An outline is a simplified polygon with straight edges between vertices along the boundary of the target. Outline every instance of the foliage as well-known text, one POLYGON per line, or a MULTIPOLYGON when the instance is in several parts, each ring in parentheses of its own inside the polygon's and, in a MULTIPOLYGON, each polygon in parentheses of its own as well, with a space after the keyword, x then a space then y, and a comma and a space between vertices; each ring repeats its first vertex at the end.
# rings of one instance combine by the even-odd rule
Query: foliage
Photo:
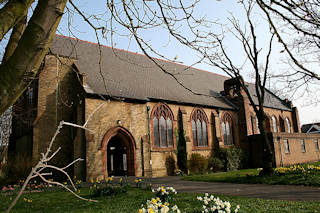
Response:
POLYGON ((224 167, 224 171, 231 171, 246 167, 248 158, 246 153, 244 152, 240 149, 235 147, 236 146, 232 146, 228 148, 221 148, 217 150, 215 150, 214 156, 217 156, 222 162, 224 167))
POLYGON ((146 204, 140 209, 139 208, 139 213, 172 213, 177 212, 175 213, 180 213, 180 212, 179 208, 175 205, 171 208, 170 206, 169 208, 169 203, 165 202, 163 203, 158 197, 156 198, 152 198, 151 200, 147 200, 146 204))
POLYGON ((188 166, 191 174, 203 174, 207 171, 208 165, 208 160, 203 156, 198 153, 192 153, 192 154, 189 161, 188 166))
POLYGON ((174 160, 173 156, 169 155, 166 157, 166 161, 165 163, 168 177, 169 176, 173 176, 175 174, 176 164, 175 160, 174 160))
POLYGON ((173 196, 177 194, 177 191, 172 187, 165 187, 161 186, 156 189, 157 190, 152 189, 153 194, 154 192, 155 197, 159 198, 162 202, 172 202, 173 198, 173 196))
POLYGON ((0 187, 4 181, 5 182, 6 177, 7 175, 8 167, 6 162, 0 162, 0 187))
POLYGON ((277 175, 297 174, 302 174, 309 175, 311 173, 316 173, 320 175, 320 166, 308 165, 306 168, 300 165, 292 165, 294 166, 286 167, 282 167, 276 168, 274 169, 274 173, 277 175))
POLYGON ((224 165, 220 159, 216 157, 213 157, 213 156, 209 158, 208 163, 208 169, 213 172, 223 171, 222 170, 224 169, 224 165))
POLYGON ((91 179, 90 193, 92 197, 104 197, 115 196, 119 194, 126 193, 127 191, 128 185, 123 183, 122 179, 120 179, 119 184, 120 185, 116 185, 112 183, 113 179, 112 177, 110 178, 105 178, 105 180, 99 180, 93 181, 93 179, 91 179))
POLYGON ((182 114, 181 110, 179 108, 178 115, 178 129, 175 135, 176 136, 177 146, 177 163, 178 167, 182 172, 186 173, 187 171, 187 156, 186 145, 185 134, 183 125, 182 114))
MULTIPOLYGON (((45 182, 39 181, 35 181, 35 180, 28 183, 25 189, 26 192, 31 192, 38 191, 36 192, 43 191, 50 191, 54 190, 53 186, 52 185, 45 182)), ((17 192, 20 190, 24 183, 24 180, 19 180, 19 182, 15 184, 11 184, 2 186, 1 191, 3 193, 8 193, 12 194, 17 192)))
POLYGON ((135 179, 136 186, 137 188, 141 188, 142 180, 143 179, 138 178, 140 179, 135 179))
MULTIPOLYGON (((198 196, 197 199, 203 203, 202 211, 200 212, 215 213, 228 213, 232 212, 232 210, 230 202, 226 201, 222 201, 219 197, 215 197, 212 195, 209 196, 209 195, 207 192, 204 197, 198 196)), ((233 212, 236 213, 239 211, 240 207, 241 206, 237 205, 233 212)))
POLYGON ((9 172, 8 176, 7 183, 14 183, 20 180, 21 179, 25 179, 29 173, 31 169, 32 165, 32 161, 30 157, 25 153, 19 153, 9 157, 13 159, 9 161, 8 166, 9 172))

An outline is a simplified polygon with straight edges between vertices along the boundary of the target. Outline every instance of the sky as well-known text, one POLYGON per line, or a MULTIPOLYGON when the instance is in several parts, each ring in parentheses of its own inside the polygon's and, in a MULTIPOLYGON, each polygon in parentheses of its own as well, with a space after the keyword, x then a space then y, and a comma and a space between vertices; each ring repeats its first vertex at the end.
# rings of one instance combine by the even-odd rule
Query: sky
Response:
MULTIPOLYGON (((146 30, 141 34, 152 46, 158 52, 170 59, 176 58, 178 62, 188 65, 192 65, 199 60, 199 55, 188 48, 182 45, 174 39, 169 38, 167 32, 160 27, 150 30, 146 30)), ((199 4, 195 9, 195 16, 202 17, 224 24, 228 24, 228 17, 232 14, 238 19, 240 24, 245 24, 245 17, 242 9, 236 0, 201 0, 199 4)), ((93 42, 97 42, 95 34, 92 28, 84 21, 82 17, 76 14, 71 15, 67 12, 63 17, 59 26, 57 33, 93 42)), ((297 94, 293 99, 294 105, 298 106, 301 124, 309 123, 317 121, 320 122, 320 104, 316 105, 310 105, 302 98, 297 94)), ((95 19, 107 20, 108 16, 106 7, 106 1, 88 1, 73 1, 80 9, 84 13, 88 15, 93 15, 90 20, 96 23, 95 19)), ((257 28, 258 45, 261 49, 262 55, 268 41, 267 32, 268 28, 264 19, 257 11, 254 15, 257 28)), ((226 38, 226 48, 232 60, 239 64, 243 63, 244 59, 241 46, 237 40, 227 35, 226 38)), ((113 40, 114 47, 131 51, 141 53, 140 49, 133 39, 130 40, 127 36, 114 35, 113 40)), ((275 71, 279 69, 287 69, 281 61, 281 57, 280 53, 282 47, 276 44, 274 46, 274 53, 272 57, 271 69, 275 71)), ((193 65, 197 68, 225 75, 226 74, 211 66, 205 63, 193 65)), ((110 46, 112 45, 109 33, 106 38, 99 37, 102 44, 110 46)), ((121 35, 129 33, 123 27, 115 25, 115 30, 121 35)), ((100 25, 104 26, 109 23, 99 21, 100 25)), ((216 27, 217 32, 221 32, 221 27, 216 27)), ((73 11, 71 5, 68 5, 69 11, 73 11)), ((272 90, 274 83, 269 84, 272 90)), ((244 79, 250 82, 250 77, 244 79)), ((184 32, 183 25, 181 32, 184 32)), ((160 56, 152 55, 158 58, 160 56)), ((107 29, 111 27, 107 25, 107 29)))

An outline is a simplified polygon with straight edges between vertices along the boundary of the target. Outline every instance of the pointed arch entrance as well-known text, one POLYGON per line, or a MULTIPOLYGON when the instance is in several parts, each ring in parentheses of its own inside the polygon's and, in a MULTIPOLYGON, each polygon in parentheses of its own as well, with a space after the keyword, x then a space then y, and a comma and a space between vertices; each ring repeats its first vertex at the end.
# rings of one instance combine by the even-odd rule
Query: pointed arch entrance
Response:
POLYGON ((105 177, 112 176, 135 176, 135 151, 136 145, 133 137, 128 130, 122 127, 114 127, 108 131, 103 140, 102 145, 102 153, 103 169, 105 177))

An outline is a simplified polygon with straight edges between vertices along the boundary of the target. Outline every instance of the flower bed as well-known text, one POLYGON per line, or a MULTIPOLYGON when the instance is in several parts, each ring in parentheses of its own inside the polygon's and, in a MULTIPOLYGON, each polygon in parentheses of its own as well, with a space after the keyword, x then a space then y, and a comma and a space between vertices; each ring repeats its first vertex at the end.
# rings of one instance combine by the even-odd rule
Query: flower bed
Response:
MULTIPOLYGON (((152 200, 147 200, 146 204, 142 205, 140 209, 139 208, 139 213, 180 213, 181 211, 177 205, 170 205, 169 201, 174 202, 174 197, 178 192, 172 187, 165 187, 161 186, 155 190, 153 188, 152 191, 156 197, 151 199, 152 200)), ((203 197, 199 196, 197 198, 201 203, 200 207, 192 212, 213 213, 233 213, 231 212, 237 213, 241 207, 238 205, 234 208, 232 208, 230 202, 221 200, 219 197, 215 197, 206 193, 203 197)))
POLYGON ((296 174, 305 174, 316 173, 320 173, 320 166, 309 165, 306 167, 298 165, 292 165, 294 166, 286 167, 282 167, 276 168, 274 169, 274 173, 277 175, 296 174))

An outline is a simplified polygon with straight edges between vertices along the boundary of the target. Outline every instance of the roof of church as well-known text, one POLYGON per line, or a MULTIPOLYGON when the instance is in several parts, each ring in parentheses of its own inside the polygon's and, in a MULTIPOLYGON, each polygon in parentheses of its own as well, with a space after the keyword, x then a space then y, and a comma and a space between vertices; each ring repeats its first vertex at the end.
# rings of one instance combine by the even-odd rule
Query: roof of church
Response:
MULTIPOLYGON (((173 74, 185 87, 190 89, 190 91, 178 84, 176 80, 169 75, 165 73, 150 60, 146 56, 105 46, 100 47, 96 44, 63 36, 57 35, 51 46, 51 50, 54 54, 71 57, 77 60, 76 64, 81 73, 86 73, 86 85, 84 88, 88 94, 98 94, 116 97, 125 98, 148 101, 153 100, 159 100, 220 108, 227 109, 236 109, 236 107, 220 94, 224 87, 224 81, 229 78, 224 76, 175 63, 158 59, 155 59, 165 70, 173 74), (204 95, 198 95, 191 92, 192 91, 204 95)), ((286 110, 292 110, 280 99, 271 93, 266 93, 264 106, 286 110)), ((248 88, 254 91, 253 84, 252 88, 248 88)))

